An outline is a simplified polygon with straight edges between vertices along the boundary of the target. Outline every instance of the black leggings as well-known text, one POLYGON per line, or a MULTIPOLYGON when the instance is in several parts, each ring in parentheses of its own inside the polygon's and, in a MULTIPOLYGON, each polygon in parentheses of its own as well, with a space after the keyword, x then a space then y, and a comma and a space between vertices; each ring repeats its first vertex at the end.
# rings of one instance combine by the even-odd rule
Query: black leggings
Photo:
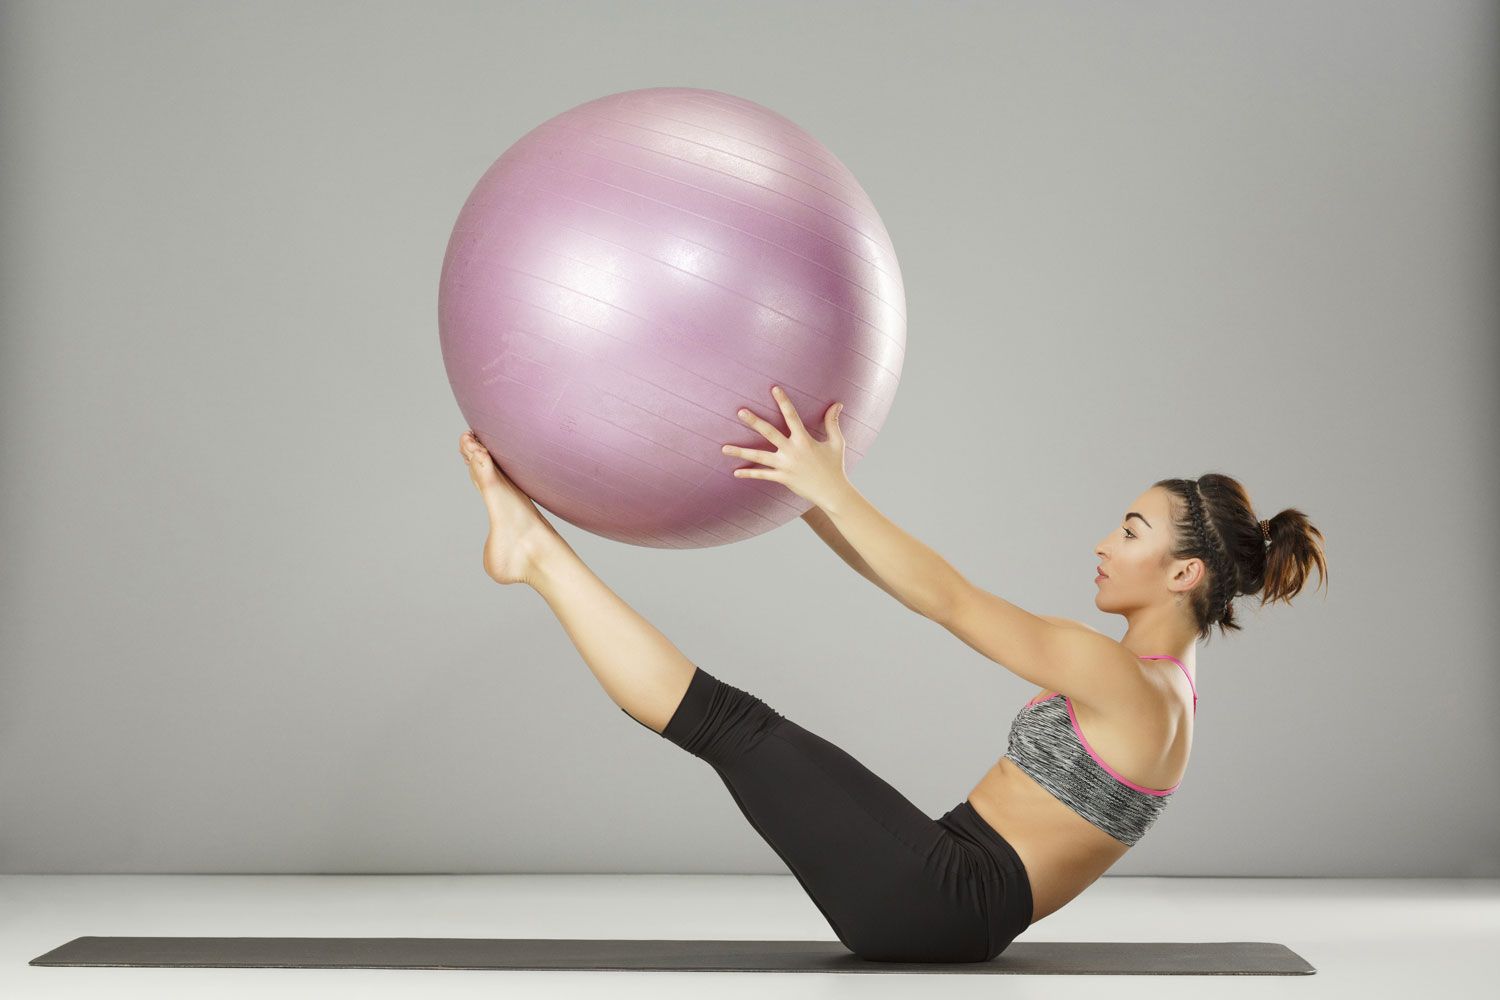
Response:
POLYGON ((990 961, 1030 924, 1033 903, 1028 876, 1016 851, 964 800, 936 821, 842 749, 782 716, 759 699, 697 668, 684 696, 661 736, 712 765, 753 827, 785 863, 829 923, 840 942, 859 957, 875 961, 943 963, 990 961))

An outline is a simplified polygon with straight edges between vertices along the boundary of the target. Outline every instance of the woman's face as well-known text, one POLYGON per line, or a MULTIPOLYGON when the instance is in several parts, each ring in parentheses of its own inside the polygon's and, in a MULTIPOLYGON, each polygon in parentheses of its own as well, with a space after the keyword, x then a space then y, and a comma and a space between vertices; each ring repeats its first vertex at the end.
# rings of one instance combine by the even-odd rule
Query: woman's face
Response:
POLYGON ((1103 611, 1120 613, 1173 599, 1173 592, 1191 584, 1199 560, 1171 561, 1170 556, 1173 537, 1171 495, 1165 488, 1153 487, 1130 502, 1116 527, 1096 545, 1095 554, 1099 560, 1099 567, 1106 576, 1096 579, 1096 606, 1103 611))

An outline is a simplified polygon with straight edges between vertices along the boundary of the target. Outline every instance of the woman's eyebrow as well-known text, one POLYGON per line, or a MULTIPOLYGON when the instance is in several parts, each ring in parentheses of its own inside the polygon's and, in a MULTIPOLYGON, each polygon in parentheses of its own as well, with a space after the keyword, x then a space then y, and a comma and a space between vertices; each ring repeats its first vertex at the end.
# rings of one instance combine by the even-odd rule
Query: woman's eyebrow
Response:
POLYGON ((1126 514, 1124 520, 1127 521, 1132 517, 1138 518, 1144 522, 1149 529, 1151 524, 1139 513, 1133 511, 1126 514))

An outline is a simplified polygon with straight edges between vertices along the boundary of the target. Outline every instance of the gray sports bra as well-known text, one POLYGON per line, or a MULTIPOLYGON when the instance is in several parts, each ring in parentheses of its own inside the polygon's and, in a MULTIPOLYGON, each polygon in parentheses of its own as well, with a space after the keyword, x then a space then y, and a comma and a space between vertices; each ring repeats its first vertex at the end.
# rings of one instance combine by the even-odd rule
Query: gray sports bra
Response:
MULTIPOLYGON (((1093 750, 1079 728, 1071 701, 1064 695, 1058 694, 1027 702, 1012 721, 1005 756, 1071 809, 1121 842, 1133 846, 1156 821, 1181 782, 1167 789, 1153 789, 1130 782, 1102 760, 1093 750)), ((1192 678, 1180 661, 1170 655, 1138 656, 1142 659, 1172 659, 1183 671, 1192 686, 1192 678)), ((1196 713, 1197 693, 1193 684, 1193 706, 1196 713)))

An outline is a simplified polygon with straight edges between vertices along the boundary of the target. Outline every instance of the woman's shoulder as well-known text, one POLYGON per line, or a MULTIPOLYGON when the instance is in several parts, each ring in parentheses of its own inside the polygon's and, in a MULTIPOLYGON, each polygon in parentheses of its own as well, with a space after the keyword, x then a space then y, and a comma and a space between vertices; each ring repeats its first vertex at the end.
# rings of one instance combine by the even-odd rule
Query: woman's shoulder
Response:
MULTIPOLYGON (((1143 683, 1139 685, 1131 685, 1129 691, 1140 696, 1121 700, 1118 691, 1111 702, 1115 704, 1126 704, 1129 716, 1138 717, 1151 706, 1169 710, 1180 706, 1181 700, 1177 693, 1175 673, 1147 671, 1143 669, 1138 674, 1143 683)), ((1095 629, 1083 623, 1057 616, 1039 615, 1043 619, 1060 626, 1087 630, 1102 635, 1095 629)), ((1138 664, 1142 660, 1121 644, 1120 651, 1134 663, 1138 664)))
MULTIPOLYGON (((1083 623, 1063 617, 1047 615, 1037 616, 1060 627, 1087 631, 1107 641, 1094 648, 1097 655, 1106 649, 1117 656, 1118 669, 1094 675, 1101 680, 1093 691, 1068 692, 1071 701, 1104 708, 1117 708, 1127 706, 1124 711, 1127 716, 1138 716, 1152 694, 1152 687, 1139 667, 1140 661, 1124 646, 1114 639, 1083 623)), ((1052 692, 1043 691, 1035 700, 1045 697, 1052 692)))

